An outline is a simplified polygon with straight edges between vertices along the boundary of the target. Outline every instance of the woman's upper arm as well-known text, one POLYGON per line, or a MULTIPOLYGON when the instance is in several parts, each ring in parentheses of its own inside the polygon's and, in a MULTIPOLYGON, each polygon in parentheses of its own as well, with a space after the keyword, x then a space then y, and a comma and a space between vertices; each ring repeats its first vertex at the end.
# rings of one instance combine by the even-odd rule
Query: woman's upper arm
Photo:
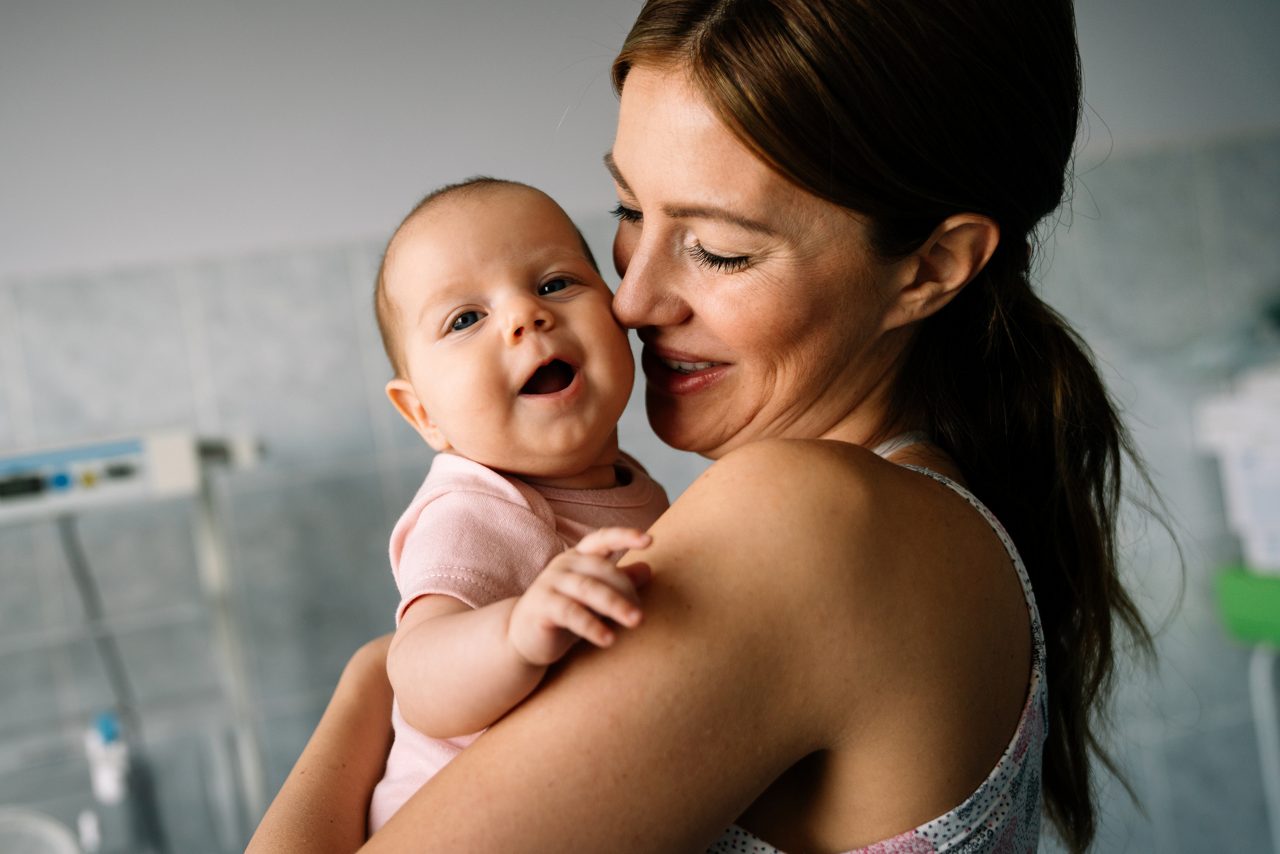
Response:
POLYGON ((365 841, 370 796, 382 773, 391 741, 391 690, 385 664, 390 634, 364 645, 349 661, 317 728, 263 818, 247 848, 247 852, 351 852, 365 841))
POLYGON ((533 695, 450 763, 369 842, 368 851, 397 851, 429 839, 434 850, 687 850, 705 846, 787 768, 808 753, 827 746, 837 727, 816 685, 822 683, 821 658, 810 621, 821 620, 833 592, 822 580, 833 573, 794 571, 796 565, 830 562, 825 539, 812 533, 831 520, 812 518, 821 491, 792 457, 806 449, 767 447, 737 452, 714 465, 653 528, 654 546, 637 556, 654 568, 654 578, 644 593, 645 622, 605 650, 580 650, 533 695))

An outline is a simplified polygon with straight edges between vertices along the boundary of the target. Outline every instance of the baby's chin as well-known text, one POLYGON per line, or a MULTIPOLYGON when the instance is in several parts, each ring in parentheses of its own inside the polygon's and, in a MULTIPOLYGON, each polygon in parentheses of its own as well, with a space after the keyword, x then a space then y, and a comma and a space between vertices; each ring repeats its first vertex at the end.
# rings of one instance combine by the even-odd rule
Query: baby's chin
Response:
POLYGON ((495 453, 487 454, 477 450, 474 456, 460 451, 463 456, 494 470, 524 478, 559 479, 576 477, 597 466, 608 465, 616 461, 618 450, 615 434, 607 440, 586 448, 579 447, 562 453, 552 453, 512 455, 508 453, 495 453))

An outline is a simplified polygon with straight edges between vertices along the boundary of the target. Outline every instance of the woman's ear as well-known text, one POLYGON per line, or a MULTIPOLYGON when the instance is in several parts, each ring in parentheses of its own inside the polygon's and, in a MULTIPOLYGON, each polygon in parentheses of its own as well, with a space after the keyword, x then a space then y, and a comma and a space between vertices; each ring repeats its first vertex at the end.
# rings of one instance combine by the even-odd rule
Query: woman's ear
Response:
POLYGON ((450 451, 452 447, 437 423, 432 420, 412 385, 406 379, 396 378, 388 382, 385 388, 386 393, 393 406, 410 425, 436 452, 450 451))
POLYGON ((996 249, 1000 238, 999 226, 989 217, 968 213, 952 215, 944 220, 918 249, 900 263, 901 276, 896 302, 885 318, 885 329, 891 329, 921 320, 935 313, 950 302, 984 267, 996 249))

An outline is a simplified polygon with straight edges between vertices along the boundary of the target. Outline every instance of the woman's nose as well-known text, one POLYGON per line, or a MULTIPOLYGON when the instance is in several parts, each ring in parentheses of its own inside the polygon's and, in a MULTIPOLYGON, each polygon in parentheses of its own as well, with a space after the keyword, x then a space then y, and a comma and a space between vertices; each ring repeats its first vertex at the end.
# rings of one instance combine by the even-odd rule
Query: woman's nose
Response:
POLYGON ((555 326, 554 314, 540 302, 531 298, 518 298, 512 300, 507 309, 505 327, 505 338, 509 344, 516 344, 532 331, 547 332, 555 326))
POLYGON ((613 311, 618 322, 628 328, 675 325, 687 318, 690 309, 676 289, 675 279, 680 273, 675 265, 662 263, 660 253, 652 252, 639 241, 629 246, 619 240, 615 245, 615 265, 622 277, 613 299, 613 311))

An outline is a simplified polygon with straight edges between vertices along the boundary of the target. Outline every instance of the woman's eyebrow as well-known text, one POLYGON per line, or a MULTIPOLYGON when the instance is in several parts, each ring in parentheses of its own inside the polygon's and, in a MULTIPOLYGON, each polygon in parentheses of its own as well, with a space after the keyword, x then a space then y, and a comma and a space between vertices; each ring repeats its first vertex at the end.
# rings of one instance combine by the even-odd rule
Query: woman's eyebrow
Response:
POLYGON ((631 188, 622 175, 615 161, 611 151, 606 151, 603 157, 604 164, 614 180, 626 193, 634 195, 631 188))
MULTIPOLYGON (((724 208, 702 205, 691 206, 683 205, 677 206, 663 205, 662 212, 671 218, 694 218, 720 220, 750 231, 772 237, 779 235, 776 229, 762 222, 746 217, 724 208)), ((611 152, 604 153, 603 162, 617 184, 626 194, 635 195, 622 175, 611 152)))

